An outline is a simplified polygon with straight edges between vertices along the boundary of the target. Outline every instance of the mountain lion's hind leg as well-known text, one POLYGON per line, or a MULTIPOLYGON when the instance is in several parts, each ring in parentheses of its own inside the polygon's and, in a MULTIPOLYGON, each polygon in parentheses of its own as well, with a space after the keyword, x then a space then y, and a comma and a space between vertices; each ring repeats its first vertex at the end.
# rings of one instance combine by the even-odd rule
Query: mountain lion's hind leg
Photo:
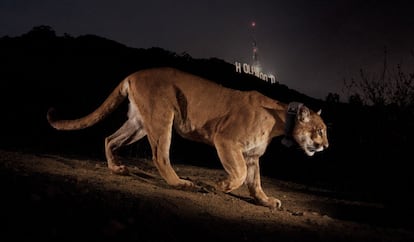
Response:
POLYGON ((131 144, 144 137, 146 133, 142 125, 142 121, 135 117, 136 118, 131 118, 124 123, 122 127, 113 134, 105 139, 105 148, 106 156, 108 164, 108 168, 115 174, 126 175, 129 173, 128 169, 123 165, 121 165, 114 154, 115 151, 122 146, 125 145, 131 144))
POLYGON ((264 192, 262 189, 261 184, 259 164, 259 157, 257 156, 249 156, 245 157, 247 164, 247 172, 246 183, 248 187, 250 193, 252 197, 254 197, 257 202, 261 205, 268 207, 272 209, 281 207, 281 201, 278 199, 272 197, 268 197, 264 192))

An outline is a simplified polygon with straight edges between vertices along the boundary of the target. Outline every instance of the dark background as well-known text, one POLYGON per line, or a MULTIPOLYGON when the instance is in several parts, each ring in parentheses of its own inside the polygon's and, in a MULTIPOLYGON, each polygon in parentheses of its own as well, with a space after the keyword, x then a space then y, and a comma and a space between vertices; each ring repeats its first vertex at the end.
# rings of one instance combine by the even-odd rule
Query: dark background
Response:
POLYGON ((0 36, 19 36, 27 32, 34 26, 46 24, 52 26, 60 36, 67 33, 75 36, 89 34, 101 36, 135 48, 144 48, 159 47, 177 53, 187 53, 196 58, 205 58, 216 57, 232 64, 236 61, 249 63, 252 58, 252 42, 255 37, 259 51, 259 59, 265 73, 273 73, 281 83, 312 97, 325 98, 329 92, 341 93, 341 99, 348 93, 342 93, 342 80, 357 76, 359 67, 373 71, 382 66, 382 57, 384 45, 388 48, 389 61, 409 69, 414 63, 414 59, 410 54, 414 41, 414 17, 412 11, 414 4, 409 0, 312 0, 294 0, 290 1, 278 0, 183 0, 177 1, 155 0, 148 1, 124 0, 117 2, 109 0, 1 0, 0 5, 0 36), (256 25, 253 30, 250 24, 254 21, 256 25))
MULTIPOLYGON (((413 180, 410 167, 412 159, 413 115, 412 105, 404 108, 391 105, 381 106, 343 103, 334 98, 324 100, 312 98, 281 84, 270 84, 250 75, 236 73, 234 65, 217 58, 203 59, 196 59, 187 54, 177 54, 160 48, 140 49, 130 48, 111 40, 92 35, 73 37, 69 35, 57 36, 52 28, 47 26, 37 26, 27 33, 17 37, 4 37, 0 39, 0 87, 1 133, 0 148, 14 150, 71 154, 104 159, 104 138, 114 132, 126 118, 127 103, 102 122, 89 129, 69 132, 56 131, 47 124, 46 115, 48 109, 54 106, 61 118, 75 118, 87 114, 96 108, 123 78, 133 72, 145 68, 161 66, 172 66, 207 78, 228 87, 243 90, 257 90, 270 97, 284 102, 297 101, 304 103, 313 110, 322 109, 322 116, 328 126, 329 149, 308 158, 298 147, 286 148, 280 144, 280 137, 274 139, 261 159, 261 167, 263 175, 328 188, 346 194, 370 201, 379 201, 394 209, 404 209, 412 212, 410 193, 413 187, 413 180)), ((204 166, 221 167, 213 147, 184 140, 174 133, 171 154, 173 162, 193 164, 204 166)), ((148 142, 144 139, 120 151, 124 156, 151 158, 148 142)))

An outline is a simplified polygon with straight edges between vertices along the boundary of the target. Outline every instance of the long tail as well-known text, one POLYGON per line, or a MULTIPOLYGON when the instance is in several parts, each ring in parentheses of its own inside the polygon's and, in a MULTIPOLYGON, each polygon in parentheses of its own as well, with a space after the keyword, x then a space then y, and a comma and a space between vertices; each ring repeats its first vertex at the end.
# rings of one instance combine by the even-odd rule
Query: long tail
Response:
POLYGON ((47 116, 48 121, 51 126, 58 130, 77 130, 86 128, 92 126, 105 118, 109 114, 113 112, 126 98, 128 95, 128 81, 125 80, 120 83, 103 103, 96 110, 89 114, 81 118, 76 119, 72 120, 57 120, 53 118, 53 108, 49 109, 47 116))

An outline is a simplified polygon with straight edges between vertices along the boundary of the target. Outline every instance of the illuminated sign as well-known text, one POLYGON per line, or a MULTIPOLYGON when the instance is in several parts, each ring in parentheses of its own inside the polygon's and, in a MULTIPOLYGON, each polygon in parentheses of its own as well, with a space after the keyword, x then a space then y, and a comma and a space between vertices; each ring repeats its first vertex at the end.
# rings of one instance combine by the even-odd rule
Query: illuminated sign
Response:
POLYGON ((261 69, 246 63, 235 62, 235 64, 236 72, 241 73, 242 73, 243 70, 243 73, 253 75, 267 82, 271 82, 269 83, 274 84, 276 83, 276 79, 274 75, 270 74, 265 74, 259 70, 261 69))

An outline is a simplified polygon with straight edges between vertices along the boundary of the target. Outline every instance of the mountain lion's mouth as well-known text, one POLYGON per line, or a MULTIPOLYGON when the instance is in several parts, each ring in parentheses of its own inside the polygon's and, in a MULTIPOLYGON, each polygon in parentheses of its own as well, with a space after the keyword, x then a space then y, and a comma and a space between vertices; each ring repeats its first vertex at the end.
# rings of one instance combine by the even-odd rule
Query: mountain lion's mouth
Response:
POLYGON ((307 155, 309 156, 313 156, 316 151, 316 149, 312 146, 306 146, 304 150, 307 155))

